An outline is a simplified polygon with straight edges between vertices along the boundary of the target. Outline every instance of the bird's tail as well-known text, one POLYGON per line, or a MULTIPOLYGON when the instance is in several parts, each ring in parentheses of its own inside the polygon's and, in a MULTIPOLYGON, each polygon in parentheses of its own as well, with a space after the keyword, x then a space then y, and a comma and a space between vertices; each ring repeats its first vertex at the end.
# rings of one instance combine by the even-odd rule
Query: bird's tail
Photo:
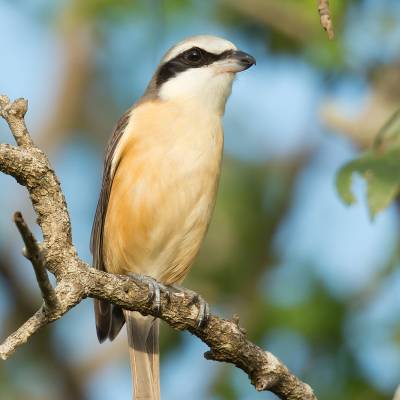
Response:
POLYGON ((159 355, 159 320, 149 316, 143 316, 137 312, 124 310, 125 321, 126 319, 131 369, 133 389, 134 389, 133 400, 160 400, 160 395, 159 355))

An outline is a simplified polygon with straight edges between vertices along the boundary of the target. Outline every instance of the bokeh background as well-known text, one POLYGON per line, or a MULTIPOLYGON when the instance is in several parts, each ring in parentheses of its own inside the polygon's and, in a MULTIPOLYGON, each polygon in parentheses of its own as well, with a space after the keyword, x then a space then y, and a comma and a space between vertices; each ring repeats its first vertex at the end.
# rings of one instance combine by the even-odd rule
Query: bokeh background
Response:
MULTIPOLYGON (((396 0, 331 1, 337 39, 330 43, 320 27, 315 0, 117 0, 0 0, 0 92, 13 98, 22 96, 29 99, 28 124, 36 142, 47 151, 61 180, 71 214, 74 241, 81 257, 90 263, 89 238, 100 182, 104 147, 115 121, 142 93, 163 52, 178 40, 193 34, 208 33, 226 37, 257 58, 257 66, 238 76, 225 116, 225 156, 217 206, 205 245, 185 285, 203 294, 216 313, 228 317, 237 312, 251 340, 278 356, 298 375, 313 386, 320 400, 389 400, 400 381, 400 325, 399 210, 393 205, 371 221, 365 202, 365 185, 361 179, 354 179, 354 189, 360 202, 349 208, 340 201, 335 188, 335 174, 344 163, 369 146, 377 130, 400 104, 400 2, 396 0)), ((130 378, 124 334, 113 343, 97 344, 91 300, 87 300, 53 325, 42 330, 7 362, 0 365, 0 399, 123 400, 130 398, 130 378)), ((276 399, 272 394, 256 393, 241 370, 202 359, 206 347, 198 339, 162 326, 162 398, 178 400, 225 399, 276 399)), ((2 339, 40 306, 41 300, 31 266, 20 254, 22 243, 11 221, 12 213, 20 208, 33 226, 36 222, 25 191, 9 177, 0 176, 0 335, 2 339)), ((0 142, 12 141, 4 122, 0 123, 0 142)))

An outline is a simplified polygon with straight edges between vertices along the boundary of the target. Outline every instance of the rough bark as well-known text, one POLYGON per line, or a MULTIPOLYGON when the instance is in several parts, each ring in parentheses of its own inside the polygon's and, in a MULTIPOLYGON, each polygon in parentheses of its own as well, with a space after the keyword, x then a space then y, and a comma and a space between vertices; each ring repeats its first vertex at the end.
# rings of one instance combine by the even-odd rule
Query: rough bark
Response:
POLYGON ((15 332, 10 335, 0 346, 0 357, 4 360, 11 356, 18 347, 27 342, 32 335, 42 327, 60 318, 84 299, 90 297, 107 300, 124 308, 160 318, 174 328, 180 330, 188 330, 208 345, 211 349, 204 355, 207 359, 232 363, 247 373, 252 383, 258 391, 268 390, 276 394, 279 398, 289 400, 315 400, 316 398, 311 388, 291 373, 285 365, 272 354, 263 350, 248 340, 236 317, 230 321, 211 314, 204 325, 198 327, 199 304, 193 301, 194 295, 191 291, 172 291, 167 287, 158 284, 150 278, 137 275, 128 277, 110 274, 93 269, 79 258, 72 242, 70 220, 64 196, 58 179, 50 165, 47 156, 35 146, 25 125, 24 116, 27 110, 27 100, 19 99, 11 103, 6 96, 0 96, 0 115, 6 120, 17 143, 17 147, 6 144, 0 144, 0 171, 14 177, 19 183, 27 188, 43 234, 43 243, 38 244, 19 212, 13 216, 25 244, 24 254, 32 262, 44 302, 39 310, 15 332), (154 284, 160 285, 161 310, 154 309, 151 295, 154 284), (52 288, 47 275, 47 270, 56 277, 56 287, 52 288))

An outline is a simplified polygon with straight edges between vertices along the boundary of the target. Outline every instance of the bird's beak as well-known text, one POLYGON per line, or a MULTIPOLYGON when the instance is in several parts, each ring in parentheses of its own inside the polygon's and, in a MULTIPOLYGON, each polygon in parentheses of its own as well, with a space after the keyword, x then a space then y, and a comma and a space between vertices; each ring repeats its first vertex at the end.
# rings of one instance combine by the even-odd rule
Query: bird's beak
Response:
POLYGON ((235 73, 243 71, 247 69, 256 64, 255 58, 249 54, 242 51, 235 50, 229 53, 227 57, 217 63, 219 72, 226 72, 235 73))

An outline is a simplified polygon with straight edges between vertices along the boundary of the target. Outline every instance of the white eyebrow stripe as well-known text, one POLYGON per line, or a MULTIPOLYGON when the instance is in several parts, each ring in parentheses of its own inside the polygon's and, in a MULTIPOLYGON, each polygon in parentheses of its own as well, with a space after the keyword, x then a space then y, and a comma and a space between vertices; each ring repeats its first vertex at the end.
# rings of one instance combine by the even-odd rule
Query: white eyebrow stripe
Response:
POLYGON ((206 35, 202 35, 200 36, 194 36, 187 39, 179 43, 169 50, 165 56, 162 61, 163 63, 167 62, 183 52, 193 47, 198 47, 205 50, 210 53, 219 54, 225 51, 230 50, 237 50, 236 46, 232 42, 218 37, 206 35))

